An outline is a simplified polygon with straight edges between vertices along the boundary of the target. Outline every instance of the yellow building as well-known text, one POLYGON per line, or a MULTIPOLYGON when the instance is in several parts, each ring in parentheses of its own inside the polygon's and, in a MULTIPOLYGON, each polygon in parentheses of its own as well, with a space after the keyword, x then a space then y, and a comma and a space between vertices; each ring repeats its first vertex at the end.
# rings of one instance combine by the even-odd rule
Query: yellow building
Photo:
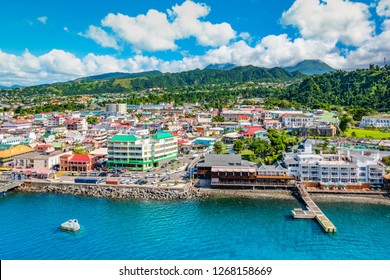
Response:
POLYGON ((34 152, 35 150, 27 146, 21 145, 17 145, 6 150, 0 151, 0 166, 10 166, 13 161, 14 157, 20 155, 28 153, 34 152))

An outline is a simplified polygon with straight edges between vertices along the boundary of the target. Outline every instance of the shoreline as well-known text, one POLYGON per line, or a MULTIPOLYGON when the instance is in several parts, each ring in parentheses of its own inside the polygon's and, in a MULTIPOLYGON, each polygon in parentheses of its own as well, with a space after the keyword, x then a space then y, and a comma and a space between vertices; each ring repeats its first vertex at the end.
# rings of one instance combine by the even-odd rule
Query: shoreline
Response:
MULTIPOLYGON (((178 192, 174 190, 152 189, 126 188, 103 186, 105 187, 87 186, 79 185, 66 188, 58 186, 49 185, 45 187, 28 187, 22 186, 15 190, 15 192, 22 193, 47 193, 68 194, 78 196, 82 196, 122 200, 127 199, 150 200, 184 200, 197 199, 220 198, 243 198, 292 200, 299 202, 299 197, 295 196, 293 191, 289 190, 238 190, 216 189, 207 189, 191 187, 186 191, 182 192, 178 192)), ((381 195, 347 194, 311 194, 312 199, 316 202, 347 202, 369 204, 375 204, 390 205, 390 197, 381 195)))

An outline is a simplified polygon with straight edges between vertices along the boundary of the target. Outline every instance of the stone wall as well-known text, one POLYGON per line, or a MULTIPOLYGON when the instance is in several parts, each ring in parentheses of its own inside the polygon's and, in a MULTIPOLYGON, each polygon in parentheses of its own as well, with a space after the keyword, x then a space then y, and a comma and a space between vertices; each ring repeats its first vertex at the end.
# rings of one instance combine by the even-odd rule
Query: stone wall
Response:
POLYGON ((20 192, 41 193, 50 193, 67 194, 96 197, 101 197, 115 199, 126 199, 130 198, 134 199, 151 200, 180 200, 208 196, 191 187, 182 189, 174 188, 170 189, 166 188, 165 189, 156 187, 155 188, 149 187, 126 187, 110 185, 75 184, 70 184, 46 182, 39 182, 27 181, 16 190, 20 192))

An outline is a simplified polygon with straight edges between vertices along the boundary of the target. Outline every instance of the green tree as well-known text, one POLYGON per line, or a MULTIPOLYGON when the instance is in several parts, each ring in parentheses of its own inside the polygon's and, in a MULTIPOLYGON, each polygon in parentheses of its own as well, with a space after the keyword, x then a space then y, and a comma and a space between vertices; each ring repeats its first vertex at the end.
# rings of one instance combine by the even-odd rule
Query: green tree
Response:
POLYGON ((224 122, 225 121, 224 117, 218 116, 216 116, 212 118, 212 122, 224 122))
POLYGON ((93 125, 98 121, 98 117, 94 116, 88 116, 87 119, 87 123, 93 125))
POLYGON ((244 148, 245 147, 244 142, 245 141, 240 140, 236 140, 233 145, 233 150, 237 152, 241 152, 244 148))
POLYGON ((73 154, 88 154, 88 152, 83 149, 79 148, 80 149, 75 149, 73 150, 73 154))
POLYGON ((388 157, 383 157, 382 162, 383 160, 383 164, 384 163, 388 166, 390 166, 390 156, 386 156, 388 157))
POLYGON ((340 120, 339 127, 342 132, 345 132, 353 122, 353 120, 350 115, 346 114, 342 115, 342 116, 340 120))
POLYGON ((213 149, 216 154, 221 154, 223 149, 223 147, 221 141, 216 141, 214 144, 214 149, 213 149))

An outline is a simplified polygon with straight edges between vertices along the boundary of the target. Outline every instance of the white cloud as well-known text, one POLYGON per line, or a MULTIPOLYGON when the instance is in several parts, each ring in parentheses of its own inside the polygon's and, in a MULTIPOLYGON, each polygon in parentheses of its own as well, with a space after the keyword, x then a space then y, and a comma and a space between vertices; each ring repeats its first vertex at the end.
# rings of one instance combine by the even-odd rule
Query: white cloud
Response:
POLYGON ((93 40, 97 43, 103 47, 107 47, 119 50, 120 48, 115 37, 110 35, 105 31, 99 27, 94 26, 90 25, 86 32, 83 34, 84 33, 79 33, 79 35, 93 40))
POLYGON ((227 44, 236 37, 236 33, 228 23, 215 24, 205 21, 199 20, 210 13, 210 8, 204 4, 197 3, 190 1, 186 1, 180 5, 176 5, 165 13, 152 9, 146 13, 132 17, 118 13, 119 14, 108 14, 102 21, 102 26, 112 29, 116 36, 132 46, 137 51, 153 51, 176 50, 177 48, 175 41, 191 37, 195 37, 199 45, 206 46, 216 47, 227 44))
POLYGON ((153 51, 175 49, 177 47, 174 42, 175 38, 175 35, 167 18, 166 14, 150 9, 146 15, 140 15, 136 17, 131 17, 121 14, 116 15, 112 14, 107 15, 102 21, 103 26, 111 28, 119 38, 130 44, 137 50, 146 50, 153 51))
POLYGON ((377 6, 376 11, 379 16, 388 17, 390 17, 390 0, 380 0, 377 6))
POLYGON ((245 40, 247 40, 251 38, 251 37, 250 33, 246 32, 241 32, 239 35, 239 37, 245 40))
POLYGON ((382 32, 368 41, 363 44, 357 49, 352 51, 348 51, 345 63, 342 68, 348 69, 363 68, 367 68, 369 64, 374 64, 383 65, 385 56, 389 61, 390 57, 390 19, 383 21, 382 28, 382 32))
MULTIPOLYGON (((120 59, 109 55, 98 55, 91 53, 81 58, 63 50, 53 50, 40 56, 35 56, 27 50, 20 56, 0 51, 0 85, 16 84, 27 85, 71 80, 80 77, 111 72, 138 72, 150 70, 159 70, 163 72, 177 72, 201 68, 213 63, 232 63, 238 65, 253 65, 261 67, 290 66, 306 59, 320 59, 337 69, 352 69, 366 67, 372 63, 383 64, 383 57, 390 59, 390 19, 385 18, 378 35, 373 33, 374 25, 370 20, 366 4, 340 0, 327 1, 311 0, 298 0, 282 15, 282 24, 297 26, 302 36, 293 39, 286 34, 270 35, 265 37, 255 44, 251 43, 252 36, 247 32, 240 33, 237 38, 235 31, 227 24, 214 24, 200 20, 210 13, 210 8, 204 4, 200 4, 189 1, 173 7, 165 13, 150 9, 146 14, 133 17, 120 14, 109 14, 102 21, 103 26, 111 28, 115 35, 111 35, 100 27, 90 26, 83 36, 91 38, 104 47, 120 48, 117 38, 132 45, 139 53, 133 57, 120 59), (203 54, 194 56, 185 50, 179 50, 183 57, 179 60, 165 61, 156 57, 142 55, 140 50, 173 50, 178 48, 175 41, 193 36, 199 45, 215 46, 203 54), (339 42, 346 44, 345 50, 337 47, 339 42)), ((387 10, 379 7, 386 1, 378 2, 377 13, 386 17, 387 10)))
POLYGON ((48 17, 46 16, 41 16, 43 17, 38 17, 37 20, 43 24, 45 25, 47 23, 48 19, 48 17))
POLYGON ((175 5, 172 10, 168 10, 168 14, 174 19, 172 25, 178 39, 187 38, 193 36, 197 39, 197 43, 203 46, 210 46, 215 47, 227 44, 231 40, 235 38, 236 36, 235 32, 228 23, 214 24, 207 22, 200 21, 199 19, 207 16, 211 10, 207 5, 193 2, 191 1, 186 1, 181 5, 175 5))
POLYGON ((289 10, 283 13, 281 20, 282 24, 294 26, 298 28, 301 34, 304 39, 310 39, 321 40, 326 42, 335 43, 339 41, 347 45, 357 46, 368 40, 373 36, 375 28, 373 22, 369 20, 371 16, 368 5, 362 3, 345 0, 296 0, 289 10))
POLYGON ((308 59, 316 59, 320 58, 332 66, 337 67, 343 63, 343 59, 340 55, 338 49, 331 44, 324 44, 323 42, 314 40, 307 40, 300 38, 293 40, 289 38, 285 33, 279 36, 271 35, 264 38, 254 47, 249 46, 246 42, 242 40, 234 43, 228 46, 222 46, 217 49, 210 50, 201 56, 189 56, 180 61, 174 61, 164 66, 163 70, 178 71, 188 70, 198 68, 203 68, 209 64, 232 63, 239 66, 252 65, 262 67, 271 67, 282 66, 282 67, 294 65, 303 60, 308 59))

